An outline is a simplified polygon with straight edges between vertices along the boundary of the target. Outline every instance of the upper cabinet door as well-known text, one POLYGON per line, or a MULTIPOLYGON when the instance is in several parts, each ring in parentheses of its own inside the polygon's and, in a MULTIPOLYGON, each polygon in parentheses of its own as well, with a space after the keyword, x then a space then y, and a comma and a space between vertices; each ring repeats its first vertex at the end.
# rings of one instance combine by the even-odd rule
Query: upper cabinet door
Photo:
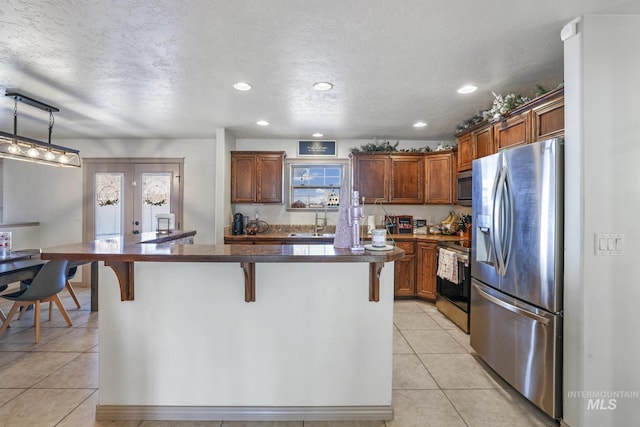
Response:
POLYGON ((389 157, 386 155, 361 155, 353 154, 354 190, 359 191, 359 196, 365 198, 364 203, 374 203, 378 198, 385 202, 389 202, 389 157))
POLYGON ((239 154, 233 153, 231 159, 231 203, 254 203, 256 200, 256 160, 255 155, 239 154))
POLYGON ((484 157, 495 153, 496 151, 494 142, 494 138, 493 127, 489 125, 482 129, 473 132, 474 139, 474 143, 475 155, 474 159, 484 157))
POLYGON ((257 203, 282 203, 283 199, 283 170, 284 158, 283 154, 265 154, 257 157, 257 203))
POLYGON ((509 117, 500 121, 494 125, 494 133, 496 152, 504 148, 505 148, 527 143, 531 141, 530 133, 530 112, 528 110, 520 114, 509 117))
POLYGON ((389 199, 389 203, 406 204, 422 204, 424 201, 424 191, 423 187, 424 177, 424 163, 423 156, 395 155, 390 155, 390 176, 391 180, 390 184, 389 199))
POLYGON ((533 142, 543 141, 552 138, 564 136, 564 95, 549 102, 533 108, 532 111, 533 137, 533 142))
POLYGON ((458 154, 457 164, 458 171, 466 171, 472 169, 472 162, 475 158, 474 147, 472 140, 472 133, 468 133, 457 138, 458 154))
POLYGON ((451 204, 455 202, 454 185, 455 170, 454 163, 454 154, 451 152, 447 153, 427 155, 425 158, 425 168, 426 172, 425 187, 425 203, 430 204, 451 204))

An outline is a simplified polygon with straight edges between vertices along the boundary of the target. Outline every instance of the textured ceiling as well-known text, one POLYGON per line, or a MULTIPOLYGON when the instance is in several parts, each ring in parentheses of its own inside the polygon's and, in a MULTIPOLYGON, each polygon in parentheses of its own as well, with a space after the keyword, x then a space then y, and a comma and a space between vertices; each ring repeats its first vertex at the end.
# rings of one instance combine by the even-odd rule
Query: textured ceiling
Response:
MULTIPOLYGON (((322 132, 325 139, 382 138, 415 140, 452 139, 457 123, 492 105, 492 91, 504 94, 512 91, 529 97, 536 84, 555 88, 563 79, 563 48, 559 33, 564 24, 582 14, 604 12, 633 3, 626 0, 539 0, 535 1, 477 0, 438 1, 430 0, 263 0, 241 1, 215 0, 88 0, 4 0, 0 12, 0 92, 10 87, 59 108, 53 132, 55 138, 213 138, 216 128, 228 128, 237 138, 309 138, 313 132, 322 132), (479 86, 478 92, 465 96, 457 94, 456 89, 467 82, 479 86), (324 93, 312 91, 313 82, 332 81, 334 89, 324 93), (231 87, 237 80, 251 82, 254 90, 240 93, 231 87), (417 129, 411 126, 417 120, 427 121, 428 127, 417 129), (254 125, 259 118, 270 121, 268 128, 254 125)), ((48 113, 20 103, 18 107, 18 135, 47 140, 48 113)), ((2 97, 0 101, 0 131, 13 132, 13 99, 2 97)))

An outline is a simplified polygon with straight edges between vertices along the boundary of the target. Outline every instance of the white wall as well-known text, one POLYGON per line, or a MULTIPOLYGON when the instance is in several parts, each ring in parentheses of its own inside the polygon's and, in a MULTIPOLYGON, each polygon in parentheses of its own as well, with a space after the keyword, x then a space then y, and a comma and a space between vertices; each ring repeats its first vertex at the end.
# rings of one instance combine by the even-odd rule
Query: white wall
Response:
POLYGON ((584 16, 578 26, 578 35, 565 41, 566 181, 565 244, 564 423, 571 426, 636 426, 640 415, 640 337, 638 333, 640 322, 640 297, 638 253, 640 249, 640 230, 634 215, 640 200, 638 161, 640 157, 640 108, 637 100, 640 90, 640 15, 584 16), (594 233, 624 233, 624 253, 619 256, 594 256, 594 233), (595 409, 594 394, 603 393, 602 407, 595 409), (632 392, 631 397, 613 396, 617 392, 632 392))
MULTIPOLYGON (((313 224, 315 219, 315 212, 287 211, 285 205, 264 205, 259 207, 261 219, 271 224, 313 224)), ((426 219, 431 217, 434 222, 438 222, 447 216, 453 206, 447 205, 386 205, 385 208, 390 215, 411 215, 415 218, 426 219)), ((300 159, 297 154, 297 148, 298 140, 287 140, 237 139, 235 149, 243 151, 257 150, 278 151, 285 151, 288 159, 300 159)), ((328 157, 324 159, 348 160, 351 148, 359 148, 374 141, 370 140, 337 140, 337 157, 328 157)), ((428 146, 433 149, 443 141, 406 141, 401 140, 397 148, 404 149, 418 148, 428 146)), ((256 206, 239 204, 234 206, 235 211, 254 219, 256 206)), ((376 206, 375 210, 371 211, 371 206, 367 205, 364 210, 366 215, 370 212, 376 216, 385 215, 380 207, 376 206)), ((335 225, 337 220, 337 211, 328 213, 328 225, 335 225)), ((456 207, 457 211, 464 212, 470 211, 462 207, 456 207)), ((391 139, 390 143, 395 144, 396 140, 391 139)), ((453 141, 444 141, 451 145, 453 141)))
MULTIPOLYGON (((234 150, 285 150, 289 159, 297 157, 297 140, 275 140, 237 139, 225 129, 217 129, 215 140, 56 140, 57 144, 79 149, 82 157, 184 157, 184 228, 197 230, 196 242, 205 244, 222 243, 223 228, 230 225, 233 213, 240 212, 251 217, 255 215, 255 207, 251 205, 230 206, 230 164, 229 151, 234 150)), ((4 223, 34 221, 40 222, 40 239, 42 247, 78 242, 82 240, 82 169, 57 168, 10 160, 4 160, 4 223)), ((260 205, 260 218, 272 224, 313 224, 314 212, 288 212, 283 205, 260 205)), ((385 207, 391 215, 403 214, 426 219, 431 217, 435 223, 446 217, 452 206, 446 205, 393 205, 385 207)), ((349 149, 373 142, 370 140, 338 140, 338 154, 335 159, 348 159, 349 149)), ((434 148, 442 141, 400 141, 399 147, 406 149, 427 146, 434 148)), ((365 206, 365 213, 383 215, 379 207, 372 212, 370 206, 365 206)), ((329 212, 328 223, 335 226, 337 213, 329 212)), ((465 208, 457 207, 458 211, 465 212, 465 208)))
POLYGON ((215 172, 216 176, 215 197, 215 238, 214 243, 222 244, 224 241, 224 230, 225 226, 231 226, 233 212, 232 214, 230 199, 231 177, 231 161, 230 152, 236 149, 236 139, 227 129, 217 129, 216 142, 216 163, 215 172))
MULTIPOLYGON (((78 242, 82 241, 82 169, 57 168, 17 161, 7 160, 4 163, 4 223, 17 222, 40 221, 40 238, 42 247, 78 242)), ((215 140, 56 140, 57 144, 79 149, 82 157, 173 157, 184 158, 184 229, 193 229, 197 231, 196 242, 205 244, 214 242, 215 166, 215 140)))

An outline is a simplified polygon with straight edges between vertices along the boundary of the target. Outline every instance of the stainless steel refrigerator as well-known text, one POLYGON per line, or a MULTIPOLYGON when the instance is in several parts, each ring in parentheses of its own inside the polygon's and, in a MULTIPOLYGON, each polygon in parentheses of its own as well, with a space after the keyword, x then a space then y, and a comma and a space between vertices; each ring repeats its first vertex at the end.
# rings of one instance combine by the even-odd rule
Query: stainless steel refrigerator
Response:
POLYGON ((472 189, 473 234, 471 275, 472 279, 470 321, 471 345, 482 359, 505 380, 523 395, 553 418, 561 418, 562 344, 563 218, 563 140, 555 139, 508 149, 473 162, 472 189))

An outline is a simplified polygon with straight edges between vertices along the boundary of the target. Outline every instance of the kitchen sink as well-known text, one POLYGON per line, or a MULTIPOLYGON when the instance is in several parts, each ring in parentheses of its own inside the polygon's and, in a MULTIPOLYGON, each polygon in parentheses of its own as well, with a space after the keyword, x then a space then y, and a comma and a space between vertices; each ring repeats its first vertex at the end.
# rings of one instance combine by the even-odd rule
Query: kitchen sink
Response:
POLYGON ((331 233, 308 233, 302 232, 300 233, 289 233, 287 237, 309 238, 316 237, 323 237, 330 238, 335 237, 335 234, 331 233))

